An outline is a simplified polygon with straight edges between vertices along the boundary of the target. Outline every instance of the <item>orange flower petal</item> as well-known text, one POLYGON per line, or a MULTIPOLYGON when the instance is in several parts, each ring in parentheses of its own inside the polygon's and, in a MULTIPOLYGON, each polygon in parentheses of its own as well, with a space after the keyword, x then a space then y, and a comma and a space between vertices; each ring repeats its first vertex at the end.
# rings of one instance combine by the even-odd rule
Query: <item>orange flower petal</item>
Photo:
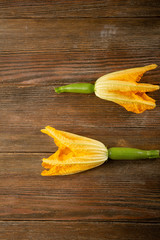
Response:
POLYGON ((51 169, 48 171, 46 170, 42 172, 43 177, 44 176, 53 175, 63 175, 72 174, 78 172, 84 171, 93 167, 98 166, 105 162, 106 161, 108 157, 108 153, 106 148, 101 142, 88 138, 73 134, 57 130, 51 127, 47 126, 45 129, 41 130, 44 134, 45 133, 54 138, 55 142, 59 148, 56 153, 52 154, 49 158, 43 158, 42 166, 47 169, 51 169))
POLYGON ((41 132, 45 133, 51 137, 54 138, 55 143, 58 147, 62 147, 63 146, 71 148, 75 150, 76 150, 76 146, 78 146, 78 152, 80 149, 82 150, 84 146, 87 146, 89 152, 89 150, 91 150, 93 151, 95 147, 97 151, 97 147, 98 145, 100 149, 104 149, 104 145, 100 142, 96 140, 85 137, 67 132, 56 130, 56 129, 49 126, 48 126, 44 128, 46 129, 42 129, 41 132), (80 146, 81 144, 81 147, 80 146))
POLYGON ((136 82, 140 81, 141 78, 146 71, 152 70, 156 68, 157 66, 156 64, 152 64, 147 66, 141 67, 128 69, 115 72, 107 74, 99 78, 96 82, 97 82, 105 80, 118 80, 123 81, 136 82))
POLYGON ((115 93, 108 94, 108 100, 112 101, 116 103, 117 103, 122 106, 128 111, 130 111, 136 113, 141 113, 148 109, 154 109, 156 105, 155 102, 155 100, 151 98, 144 93, 134 93, 130 92, 124 93, 116 92, 118 93, 113 92, 115 93))
POLYGON ((154 64, 147 66, 138 68, 134 68, 117 72, 111 73, 103 76, 96 81, 95 86, 95 92, 96 96, 106 100, 112 101, 119 104, 125 108, 126 110, 131 111, 135 113, 141 113, 148 109, 152 109, 156 107, 155 100, 154 100, 146 95, 145 92, 149 92, 154 91, 159 89, 159 85, 145 84, 141 84, 137 83, 145 72, 152 69, 156 68, 158 66, 155 64, 154 64))
POLYGON ((60 165, 56 166, 58 165, 53 166, 50 170, 44 170, 41 174, 42 176, 46 176, 63 175, 68 175, 77 173, 88 170, 92 168, 96 167, 102 164, 103 163, 96 164, 98 163, 93 163, 95 164, 76 164, 60 165))
POLYGON ((116 91, 123 92, 149 92, 154 91, 159 89, 159 86, 157 85, 148 84, 132 82, 129 82, 117 80, 106 80, 105 82, 101 83, 97 83, 96 86, 96 93, 100 95, 105 94, 107 92, 118 92, 116 91))

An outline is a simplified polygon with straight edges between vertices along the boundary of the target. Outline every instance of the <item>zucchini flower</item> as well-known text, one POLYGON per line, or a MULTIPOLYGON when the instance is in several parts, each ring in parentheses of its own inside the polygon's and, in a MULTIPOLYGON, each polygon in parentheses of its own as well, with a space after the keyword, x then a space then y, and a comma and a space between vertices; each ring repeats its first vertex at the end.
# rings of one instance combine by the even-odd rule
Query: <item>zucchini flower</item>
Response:
POLYGON ((47 128, 40 130, 45 133, 54 139, 55 144, 58 146, 58 150, 48 158, 43 158, 42 166, 47 169, 41 173, 42 176, 63 175, 68 175, 77 173, 85 171, 96 167, 102 164, 107 161, 108 157, 115 160, 127 159, 128 160, 142 159, 151 158, 159 158, 159 150, 150 150, 150 151, 131 148, 116 148, 118 147, 107 149, 104 144, 96 140, 91 139, 67 132, 57 130, 49 126, 45 127, 47 128))
POLYGON ((98 141, 70 133, 62 131, 57 130, 49 126, 45 127, 47 128, 41 130, 42 132, 47 134, 53 138, 54 138, 55 143, 59 148, 56 153, 55 153, 48 158, 43 158, 42 166, 51 170, 44 170, 41 175, 43 176, 60 175, 65 175, 72 174, 87 170, 98 166, 102 164, 106 161, 108 157, 108 153, 107 149, 104 144, 98 141))
POLYGON ((145 72, 156 68, 157 66, 156 64, 152 64, 144 67, 134 68, 115 72, 107 74, 99 78, 95 83, 95 85, 88 83, 78 83, 62 86, 54 89, 58 93, 66 92, 83 93, 91 93, 95 92, 95 95, 103 99, 111 101, 116 103, 124 107, 128 111, 136 113, 141 113, 148 109, 153 109, 156 107, 155 100, 148 96, 146 92, 154 91, 159 89, 159 86, 150 84, 138 83, 145 72))

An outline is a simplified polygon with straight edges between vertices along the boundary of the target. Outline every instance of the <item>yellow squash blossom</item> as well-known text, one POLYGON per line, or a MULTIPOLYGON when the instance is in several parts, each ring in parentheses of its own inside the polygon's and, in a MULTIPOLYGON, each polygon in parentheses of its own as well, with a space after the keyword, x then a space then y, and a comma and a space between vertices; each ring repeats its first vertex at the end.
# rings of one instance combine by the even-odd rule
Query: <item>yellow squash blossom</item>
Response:
POLYGON ((148 109, 152 109, 156 107, 155 100, 148 96, 146 92, 154 91, 159 89, 159 86, 150 84, 138 83, 145 72, 156 68, 157 66, 156 64, 152 64, 144 67, 135 68, 119 71, 107 74, 99 78, 95 83, 95 85, 87 83, 82 83, 72 84, 55 88, 56 93, 66 92, 87 93, 91 93, 95 92, 96 96, 106 100, 112 101, 122 106, 127 110, 136 113, 141 113, 148 109))
POLYGON ((115 160, 134 160, 151 158, 159 158, 160 150, 143 150, 132 148, 115 147, 107 149, 104 144, 96 140, 91 139, 67 132, 57 130, 49 126, 44 129, 40 130, 53 138, 54 138, 55 143, 58 147, 58 150, 48 158, 43 158, 42 166, 47 169, 40 174, 43 176, 62 175, 66 175, 73 174, 88 170, 96 167, 104 163, 108 158, 115 160))
POLYGON ((49 126, 45 127, 47 128, 41 130, 42 132, 47 134, 53 138, 54 138, 55 143, 59 148, 56 153, 55 153, 48 158, 43 158, 42 166, 48 170, 44 170, 41 175, 43 176, 60 175, 67 175, 76 173, 90 169, 98 166, 102 164, 106 161, 108 157, 108 153, 107 149, 104 144, 98 141, 88 138, 62 131, 57 130, 49 126))
POLYGON ((147 96, 145 92, 149 92, 154 91, 159 89, 158 85, 145 84, 141 83, 141 84, 137 83, 141 78, 144 73, 149 70, 151 70, 157 67, 157 65, 153 64, 148 66, 138 68, 134 68, 120 71, 108 74, 101 77, 96 81, 95 86, 95 94, 99 97, 103 99, 109 100, 119 104, 125 108, 126 110, 131 111, 135 113, 141 113, 146 110, 155 108, 156 104, 155 105, 155 100, 147 96))

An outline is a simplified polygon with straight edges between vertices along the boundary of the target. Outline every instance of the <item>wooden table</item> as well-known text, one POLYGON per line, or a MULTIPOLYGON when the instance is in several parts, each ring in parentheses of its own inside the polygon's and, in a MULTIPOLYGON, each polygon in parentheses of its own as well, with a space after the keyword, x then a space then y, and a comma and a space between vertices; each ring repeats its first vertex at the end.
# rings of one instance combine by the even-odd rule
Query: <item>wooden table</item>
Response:
MULTIPOLYGON (((148 94, 157 100, 157 107, 153 110, 138 115, 127 111, 118 105, 98 98, 93 95, 63 94, 57 95, 54 91, 55 86, 77 82, 89 82, 94 83, 97 78, 109 72, 155 63, 160 65, 160 6, 158 0, 109 1, 79 0, 72 1, 12 0, 8 1, 0 0, 0 240, 7 240, 11 239, 18 240, 28 239, 49 240, 89 240, 138 240, 160 240, 160 163, 159 159, 142 161, 110 161, 99 167, 83 173, 69 176, 55 177, 41 177, 41 159, 48 156, 56 150, 53 140, 41 133, 40 129, 49 125, 61 130, 67 131, 96 139, 102 142, 109 147, 118 146, 135 147, 145 149, 160 149, 160 104, 159 91, 148 94)), ((142 82, 158 84, 160 79, 160 67, 142 77, 142 82)))

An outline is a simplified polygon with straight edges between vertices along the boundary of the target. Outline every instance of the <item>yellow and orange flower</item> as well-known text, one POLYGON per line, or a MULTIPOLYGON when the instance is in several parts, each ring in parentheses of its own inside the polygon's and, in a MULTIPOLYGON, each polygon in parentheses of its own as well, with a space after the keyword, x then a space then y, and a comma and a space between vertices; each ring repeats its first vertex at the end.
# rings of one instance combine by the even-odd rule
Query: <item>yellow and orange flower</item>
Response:
POLYGON ((142 83, 142 84, 137 83, 141 78, 145 72, 156 68, 157 66, 156 64, 152 64, 144 67, 134 68, 120 71, 111 73, 103 76, 98 79, 95 84, 95 95, 103 99, 115 102, 124 107, 127 111, 131 111, 135 113, 141 113, 148 109, 152 109, 155 108, 156 104, 155 105, 155 100, 148 96, 145 92, 149 92, 154 91, 159 89, 159 85, 146 84, 142 83))
POLYGON ((41 174, 42 176, 63 175, 67 175, 76 173, 90 169, 98 166, 104 163, 108 158, 108 151, 104 144, 96 140, 95 140, 66 132, 57 130, 49 126, 45 127, 47 128, 40 130, 53 138, 54 138, 55 143, 58 147, 58 150, 48 158, 43 158, 42 166, 49 170, 44 170, 41 174))

